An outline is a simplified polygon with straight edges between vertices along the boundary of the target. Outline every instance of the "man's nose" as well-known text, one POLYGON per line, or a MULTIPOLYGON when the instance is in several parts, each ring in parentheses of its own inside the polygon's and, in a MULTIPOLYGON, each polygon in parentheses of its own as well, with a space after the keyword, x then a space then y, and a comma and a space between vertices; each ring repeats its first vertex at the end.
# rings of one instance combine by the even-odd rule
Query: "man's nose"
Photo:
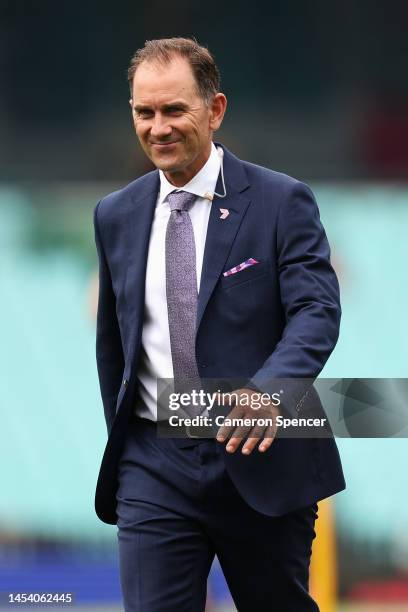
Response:
POLYGON ((153 120, 151 128, 151 137, 159 139, 170 135, 172 130, 171 126, 168 123, 165 118, 163 118, 160 114, 156 114, 153 120))

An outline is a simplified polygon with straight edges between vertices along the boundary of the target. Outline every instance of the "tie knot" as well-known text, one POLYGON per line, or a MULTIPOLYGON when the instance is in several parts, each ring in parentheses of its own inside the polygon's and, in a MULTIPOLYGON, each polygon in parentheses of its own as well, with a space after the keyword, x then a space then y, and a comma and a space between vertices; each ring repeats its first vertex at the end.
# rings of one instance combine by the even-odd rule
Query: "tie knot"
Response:
POLYGON ((193 203, 196 198, 196 195, 188 192, 182 191, 172 191, 168 196, 168 201, 172 212, 176 210, 179 211, 188 211, 189 208, 193 203))

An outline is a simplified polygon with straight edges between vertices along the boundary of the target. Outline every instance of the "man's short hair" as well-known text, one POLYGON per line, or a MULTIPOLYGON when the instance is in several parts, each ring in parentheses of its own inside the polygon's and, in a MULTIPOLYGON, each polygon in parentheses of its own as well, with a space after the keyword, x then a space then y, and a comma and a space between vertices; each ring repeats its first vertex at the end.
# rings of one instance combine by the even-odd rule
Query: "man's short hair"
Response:
POLYGON ((197 84, 198 93, 204 100, 208 104, 210 104, 215 94, 219 92, 220 88, 220 73, 216 64, 213 56, 208 49, 198 44, 195 39, 177 37, 173 37, 146 41, 144 46, 136 51, 132 57, 127 73, 131 94, 132 95, 133 78, 137 69, 141 63, 145 61, 149 62, 156 61, 165 65, 167 64, 177 55, 186 59, 190 65, 197 84))

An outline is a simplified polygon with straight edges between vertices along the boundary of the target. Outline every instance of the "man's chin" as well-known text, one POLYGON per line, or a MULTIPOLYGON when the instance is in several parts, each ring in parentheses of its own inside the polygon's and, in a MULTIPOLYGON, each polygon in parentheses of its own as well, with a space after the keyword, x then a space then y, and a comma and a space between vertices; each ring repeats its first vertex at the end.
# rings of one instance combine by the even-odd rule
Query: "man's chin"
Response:
POLYGON ((176 172, 182 169, 183 165, 179 160, 175 159, 171 159, 160 156, 155 156, 155 155, 151 157, 151 160, 156 167, 164 172, 176 172))

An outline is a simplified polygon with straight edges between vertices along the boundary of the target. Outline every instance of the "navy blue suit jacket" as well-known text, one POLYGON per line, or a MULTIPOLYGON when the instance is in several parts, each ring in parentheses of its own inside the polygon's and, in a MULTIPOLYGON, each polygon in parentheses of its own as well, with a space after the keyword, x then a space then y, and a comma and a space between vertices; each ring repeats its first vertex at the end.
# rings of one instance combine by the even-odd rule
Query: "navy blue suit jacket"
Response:
MULTIPOLYGON (((224 148, 224 168, 227 197, 213 200, 208 226, 198 303, 196 338, 196 355, 200 376, 211 378, 244 377, 262 391, 277 391, 275 379, 316 379, 337 342, 340 318, 338 281, 330 264, 330 251, 313 194, 306 185, 290 177, 240 160, 224 148), (221 273, 252 257, 260 262, 234 275, 224 277, 221 273), (219 207, 229 209, 227 220, 220 219, 219 207)), ((130 418, 137 400, 137 367, 140 351, 144 309, 145 274, 150 230, 159 188, 159 172, 155 170, 100 200, 94 212, 95 236, 99 259, 100 282, 96 348, 99 379, 109 437, 102 462, 96 492, 96 512, 102 521, 116 524, 117 467, 130 418)), ((311 504, 343 489, 345 485, 335 440, 330 437, 325 439, 276 439, 265 454, 255 451, 249 456, 223 453, 229 475, 245 500, 258 511, 274 516, 311 504)), ((295 417, 320 402, 311 388, 294 381, 285 402, 285 410, 295 417)), ((217 193, 223 192, 219 179, 217 193)))

